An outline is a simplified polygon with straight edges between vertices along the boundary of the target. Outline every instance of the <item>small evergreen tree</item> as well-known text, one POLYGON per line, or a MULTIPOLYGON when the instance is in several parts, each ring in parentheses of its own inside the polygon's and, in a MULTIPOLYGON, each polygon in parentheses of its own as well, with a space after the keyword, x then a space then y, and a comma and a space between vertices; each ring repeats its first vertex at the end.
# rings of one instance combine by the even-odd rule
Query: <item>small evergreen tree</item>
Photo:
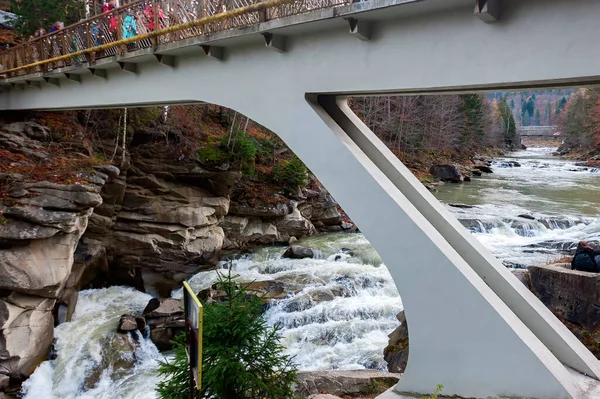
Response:
MULTIPOLYGON (((219 274, 217 289, 225 293, 223 302, 204 304, 203 335, 203 362, 202 387, 197 398, 234 399, 292 399, 295 395, 292 386, 296 379, 296 368, 291 358, 283 353, 284 349, 279 342, 279 328, 268 326, 263 316, 263 305, 260 298, 247 294, 246 287, 240 286, 230 272, 226 275, 219 274)), ((158 391, 162 399, 187 399, 187 390, 181 382, 187 381, 188 363, 177 362, 181 354, 181 347, 185 348, 185 342, 180 339, 175 343, 181 346, 175 351, 175 361, 171 367, 162 363, 158 371, 171 379, 159 385, 158 391)))
POLYGON ((283 185, 285 188, 290 190, 295 188, 298 186, 305 188, 308 176, 306 167, 299 158, 294 156, 290 161, 286 161, 282 163, 278 163, 273 169, 273 178, 274 182, 283 185))
POLYGON ((186 351, 186 334, 180 334, 171 342, 173 345, 173 359, 171 363, 167 360, 163 361, 159 361, 158 373, 168 378, 158 383, 157 387, 157 391, 160 397, 164 399, 189 399, 189 364, 186 351))

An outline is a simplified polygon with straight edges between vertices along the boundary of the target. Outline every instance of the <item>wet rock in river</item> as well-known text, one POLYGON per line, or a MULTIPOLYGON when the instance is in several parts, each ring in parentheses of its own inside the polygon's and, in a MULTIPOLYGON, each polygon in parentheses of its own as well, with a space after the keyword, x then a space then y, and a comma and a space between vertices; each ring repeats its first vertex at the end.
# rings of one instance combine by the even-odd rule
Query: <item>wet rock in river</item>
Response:
POLYGON ((409 349, 409 340, 408 329, 404 310, 397 314, 397 320, 401 323, 392 333, 388 335, 389 338, 388 345, 384 350, 384 358, 388 365, 388 371, 395 373, 402 373, 405 369, 408 361, 409 349))
POLYGON ((319 259, 323 257, 321 252, 312 248, 294 245, 292 245, 286 250, 282 256, 283 258, 298 259, 311 258, 315 259, 319 259))
POLYGON ((119 321, 118 327, 117 331, 120 333, 126 333, 132 331, 134 331, 138 329, 138 325, 135 317, 134 317, 130 315, 122 315, 119 321))
POLYGON ((185 331, 185 319, 183 305, 181 300, 173 298, 152 298, 149 302, 143 312, 147 325, 150 330, 150 338, 159 350, 169 350, 172 346, 171 341, 181 332, 185 331))
POLYGON ((464 177, 461 172, 459 165, 445 164, 437 164, 431 166, 429 171, 431 175, 443 181, 458 183, 464 181, 464 177))
POLYGON ((529 214, 521 214, 517 216, 519 217, 531 220, 536 220, 534 216, 529 214))
POLYGON ((484 173, 493 173, 493 172, 492 168, 486 165, 477 165, 474 167, 484 173))

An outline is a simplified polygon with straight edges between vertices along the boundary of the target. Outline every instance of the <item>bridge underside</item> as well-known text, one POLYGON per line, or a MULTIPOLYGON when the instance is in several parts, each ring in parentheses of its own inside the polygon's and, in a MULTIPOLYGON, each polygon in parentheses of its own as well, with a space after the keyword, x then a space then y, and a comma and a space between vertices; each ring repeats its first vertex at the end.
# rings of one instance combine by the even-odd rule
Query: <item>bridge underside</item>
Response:
POLYGON ((410 358, 406 372, 395 390, 399 392, 430 394, 441 383, 445 394, 471 398, 524 397, 544 399, 591 398, 565 365, 597 379, 600 375, 600 363, 517 279, 464 229, 350 110, 344 98, 355 94, 456 92, 489 89, 582 85, 599 82, 600 38, 600 2, 581 0, 505 0, 498 23, 488 24, 473 16, 472 0, 426 0, 386 7, 385 1, 361 2, 338 11, 326 10, 302 17, 304 22, 290 26, 274 20, 252 31, 224 33, 204 43, 224 50, 222 60, 210 59, 198 44, 159 50, 172 58, 168 65, 159 63, 151 53, 105 61, 101 77, 81 68, 81 79, 70 80, 60 74, 57 80, 11 89, 0 94, 0 109, 65 109, 205 102, 231 107, 276 132, 337 199, 382 256, 402 296, 410 329, 410 358), (265 47, 261 29, 283 37, 283 48, 265 47), (356 18, 364 35, 348 34, 347 16, 356 18))

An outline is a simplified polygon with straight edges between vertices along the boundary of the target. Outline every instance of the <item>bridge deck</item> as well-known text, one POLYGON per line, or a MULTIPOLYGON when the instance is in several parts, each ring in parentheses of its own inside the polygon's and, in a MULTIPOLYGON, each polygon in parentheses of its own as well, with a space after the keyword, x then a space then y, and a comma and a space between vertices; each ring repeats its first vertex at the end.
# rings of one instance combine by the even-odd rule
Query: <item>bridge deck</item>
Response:
MULTIPOLYGON (((121 7, 27 42, 3 52, 0 56, 5 82, 21 81, 26 76, 46 73, 70 67, 101 66, 100 60, 115 57, 120 58, 130 54, 154 54, 158 47, 167 52, 165 45, 203 37, 208 42, 218 37, 218 33, 252 27, 268 21, 285 21, 283 26, 306 22, 301 19, 292 20, 286 17, 296 16, 318 10, 331 9, 352 4, 352 0, 272 0, 261 2, 250 0, 231 0, 226 2, 214 0, 138 0, 121 7)), ((278 47, 271 34, 265 31, 264 35, 267 45, 278 47)), ((207 55, 219 56, 219 50, 204 46, 207 55)), ((415 0, 397 2, 404 3, 415 0)))

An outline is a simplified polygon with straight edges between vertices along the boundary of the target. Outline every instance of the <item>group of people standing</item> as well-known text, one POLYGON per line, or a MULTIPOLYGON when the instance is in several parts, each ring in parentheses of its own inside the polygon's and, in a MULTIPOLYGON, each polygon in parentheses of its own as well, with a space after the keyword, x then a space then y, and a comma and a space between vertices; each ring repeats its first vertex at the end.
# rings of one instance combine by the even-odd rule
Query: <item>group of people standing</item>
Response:
POLYGON ((64 22, 58 21, 56 21, 47 31, 43 28, 40 28, 34 32, 34 34, 29 37, 29 41, 31 41, 43 36, 47 34, 47 33, 51 33, 64 29, 64 22))
MULTIPOLYGON (((40 27, 29 37, 30 47, 25 53, 25 59, 15 61, 27 64, 38 62, 43 59, 55 58, 83 50, 116 42, 123 39, 131 39, 170 26, 184 23, 199 17, 199 2, 195 0, 172 1, 168 3, 168 17, 162 8, 162 2, 150 1, 139 3, 135 3, 128 7, 126 0, 118 12, 114 12, 117 8, 116 0, 106 0, 101 9, 101 15, 95 17, 86 22, 82 20, 77 24, 66 29, 63 21, 57 21, 47 29, 40 27), (66 32, 60 35, 52 34, 64 30, 66 32)), ((100 57, 115 55, 125 47, 106 46, 103 50, 86 55, 80 54, 72 57, 70 61, 61 61, 34 67, 35 71, 39 72, 43 69, 47 71, 70 64, 77 64, 100 57)), ((199 35, 200 29, 187 29, 179 32, 169 34, 167 39, 171 41, 199 35)), ((131 51, 152 46, 154 42, 147 38, 129 42, 127 46, 127 51, 131 51)))

